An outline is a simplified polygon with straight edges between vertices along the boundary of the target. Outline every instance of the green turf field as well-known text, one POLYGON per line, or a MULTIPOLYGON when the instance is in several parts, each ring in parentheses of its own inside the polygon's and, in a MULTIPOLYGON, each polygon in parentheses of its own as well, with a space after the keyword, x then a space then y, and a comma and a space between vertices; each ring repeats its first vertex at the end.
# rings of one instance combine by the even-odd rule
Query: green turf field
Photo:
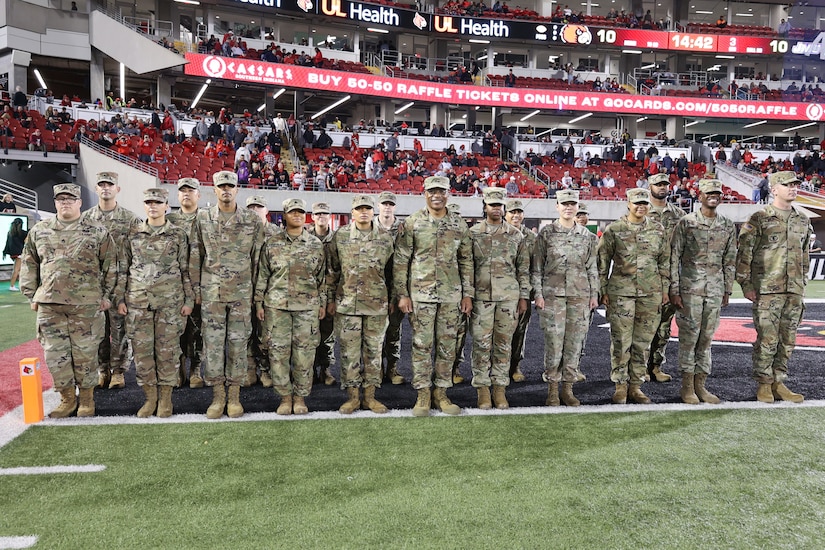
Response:
POLYGON ((36 338, 35 323, 36 312, 32 311, 27 299, 19 292, 9 292, 8 287, 8 281, 0 283, 0 321, 0 351, 5 350, 36 338))
POLYGON ((0 477, 0 536, 38 535, 38 548, 130 549, 169 548, 821 548, 825 543, 825 466, 821 460, 825 411, 813 408, 617 414, 572 414, 414 419, 410 418, 69 427, 34 427, 0 451, 0 467, 99 464, 108 468, 100 473, 0 477))

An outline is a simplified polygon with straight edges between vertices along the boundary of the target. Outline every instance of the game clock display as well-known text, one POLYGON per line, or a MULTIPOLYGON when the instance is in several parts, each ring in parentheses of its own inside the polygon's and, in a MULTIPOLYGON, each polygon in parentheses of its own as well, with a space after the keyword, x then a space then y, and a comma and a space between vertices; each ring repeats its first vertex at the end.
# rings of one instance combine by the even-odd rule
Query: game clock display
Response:
POLYGON ((708 35, 684 33, 672 33, 669 39, 669 49, 684 51, 707 52, 717 52, 717 37, 708 35))

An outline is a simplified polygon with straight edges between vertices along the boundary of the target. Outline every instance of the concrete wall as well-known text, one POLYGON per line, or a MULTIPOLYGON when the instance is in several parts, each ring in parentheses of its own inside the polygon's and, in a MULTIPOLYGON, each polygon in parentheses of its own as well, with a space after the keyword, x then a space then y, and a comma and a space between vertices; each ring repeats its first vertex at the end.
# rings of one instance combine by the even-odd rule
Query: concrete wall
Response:
POLYGON ((83 187, 83 203, 85 209, 97 204, 95 190, 96 174, 103 171, 112 171, 119 174, 119 183, 121 190, 118 196, 118 204, 132 210, 141 218, 145 217, 143 207, 143 190, 158 187, 158 179, 100 153, 85 145, 80 145, 80 159, 77 172, 77 183, 83 187))

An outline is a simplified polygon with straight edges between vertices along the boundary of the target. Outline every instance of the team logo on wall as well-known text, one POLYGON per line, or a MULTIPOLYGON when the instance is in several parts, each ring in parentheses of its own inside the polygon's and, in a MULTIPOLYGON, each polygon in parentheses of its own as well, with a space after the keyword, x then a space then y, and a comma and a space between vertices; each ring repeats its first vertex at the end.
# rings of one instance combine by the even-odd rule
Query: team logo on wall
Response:
POLYGON ((420 13, 416 13, 413 19, 413 23, 419 30, 423 30, 426 26, 427 28, 427 23, 426 18, 423 17, 420 13))
POLYGON ((297 2, 297 6, 302 10, 307 13, 311 11, 313 8, 313 4, 312 0, 298 0, 297 2))
POLYGON ((823 108, 820 104, 810 103, 806 109, 806 115, 810 121, 811 120, 817 121, 821 119, 823 115, 823 108))
POLYGON ((209 56, 204 59, 202 67, 207 76, 215 78, 222 78, 227 69, 226 64, 221 57, 213 56, 209 56))
POLYGON ((592 35, 587 26, 578 24, 566 24, 561 29, 559 33, 562 42, 569 44, 582 45, 589 45, 592 41, 592 35))

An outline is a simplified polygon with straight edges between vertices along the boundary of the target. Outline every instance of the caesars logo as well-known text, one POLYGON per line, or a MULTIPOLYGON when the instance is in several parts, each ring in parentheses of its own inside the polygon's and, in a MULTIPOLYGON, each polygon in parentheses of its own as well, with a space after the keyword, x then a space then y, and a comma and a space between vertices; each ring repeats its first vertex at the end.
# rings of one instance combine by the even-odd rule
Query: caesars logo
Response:
POLYGON ((211 56, 207 56, 204 60, 202 66, 204 72, 206 76, 214 78, 222 78, 225 73, 227 68, 225 62, 221 57, 211 56))
POLYGON ((592 35, 587 26, 578 24, 565 24, 560 30, 559 34, 561 41, 568 44, 587 45, 592 42, 592 35))
POLYGON ((823 113, 823 107, 819 104, 812 104, 814 103, 808 105, 806 109, 806 115, 809 120, 817 121, 822 119, 823 113))

